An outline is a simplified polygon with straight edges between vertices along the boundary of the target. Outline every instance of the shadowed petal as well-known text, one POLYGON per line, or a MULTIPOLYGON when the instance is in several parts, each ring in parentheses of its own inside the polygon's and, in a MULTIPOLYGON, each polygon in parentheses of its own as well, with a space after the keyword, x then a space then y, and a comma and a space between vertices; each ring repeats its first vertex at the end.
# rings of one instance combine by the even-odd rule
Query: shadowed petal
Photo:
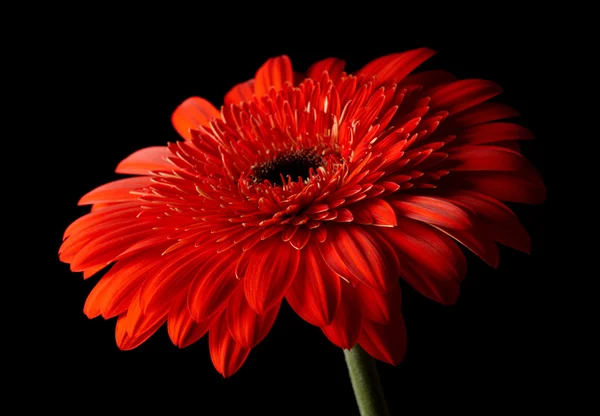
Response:
POLYGON ((333 320, 330 325, 322 327, 323 332, 331 342, 340 347, 346 349, 351 349, 356 343, 360 333, 363 319, 363 315, 359 297, 356 289, 349 283, 343 282, 342 287, 342 293, 340 303, 333 320))
POLYGON ((397 277, 397 259, 391 248, 386 242, 379 240, 371 233, 358 226, 329 226, 327 240, 318 246, 324 260, 333 271, 349 280, 358 280, 366 285, 382 291, 388 290, 392 283, 397 277))
POLYGON ((359 345, 368 353, 375 358, 393 365, 398 365, 403 359, 406 353, 406 330, 403 317, 401 313, 399 305, 394 305, 392 311, 389 323, 384 325, 367 320, 365 320, 358 340, 359 345))
POLYGON ((399 308, 401 304, 401 292, 399 283, 396 283, 395 288, 386 293, 378 291, 363 285, 357 287, 357 292, 360 298, 365 318, 381 324, 387 324, 391 318, 391 310, 394 308, 399 308))
POLYGON ((321 255, 314 241, 303 249, 303 256, 297 276, 286 293, 286 300, 298 315, 311 324, 321 327, 330 324, 334 317, 340 301, 342 284, 340 276, 328 267, 321 255))
POLYGON ((401 266, 401 277, 422 294, 436 301, 446 304, 451 304, 455 302, 458 295, 458 283, 463 279, 466 272, 466 261, 462 252, 452 239, 428 225, 406 218, 399 218, 398 227, 391 229, 378 229, 379 233, 391 243, 396 250, 401 266))
POLYGON ((214 317, 208 320, 199 322, 194 321, 187 306, 187 293, 183 293, 174 301, 168 313, 168 322, 167 327, 169 336, 174 345, 180 348, 184 348, 192 344, 197 341, 205 335, 215 319, 214 317))
POLYGON ((366 77, 375 77, 374 87, 392 82, 397 83, 401 81, 411 72, 426 60, 435 54, 435 51, 427 48, 421 48, 405 52, 388 55, 374 60, 358 71, 357 75, 363 75, 366 77))
POLYGON ((266 311, 280 302, 296 276, 300 262, 301 251, 294 248, 289 244, 275 243, 270 239, 257 244, 252 250, 245 252, 243 256, 247 257, 247 263, 244 274, 244 288, 249 305, 259 314, 263 315, 266 311))
POLYGON ((188 295, 188 306, 193 318, 198 322, 206 320, 223 310, 226 306, 228 300, 234 291, 241 282, 236 278, 234 268, 235 264, 234 259, 231 255, 217 255, 213 254, 212 257, 208 257, 204 259, 205 262, 190 285, 188 295))
POLYGON ((209 348, 212 361, 215 368, 223 377, 228 377, 237 372, 248 356, 251 349, 243 347, 235 341, 230 332, 228 327, 226 313, 218 317, 209 330, 209 348))
POLYGON ((391 203, 395 210, 397 215, 428 223, 444 226, 457 229, 465 229, 472 226, 471 220, 466 212, 459 207, 446 200, 436 197, 412 195, 397 195, 391 203))
POLYGON ((232 296, 229 301, 226 312, 227 316, 228 326, 232 336, 239 344, 245 348, 252 348, 262 341, 268 333, 275 322, 279 309, 279 304, 271 308, 263 315, 259 315, 255 310, 251 308, 247 301, 243 287, 241 285, 232 296))

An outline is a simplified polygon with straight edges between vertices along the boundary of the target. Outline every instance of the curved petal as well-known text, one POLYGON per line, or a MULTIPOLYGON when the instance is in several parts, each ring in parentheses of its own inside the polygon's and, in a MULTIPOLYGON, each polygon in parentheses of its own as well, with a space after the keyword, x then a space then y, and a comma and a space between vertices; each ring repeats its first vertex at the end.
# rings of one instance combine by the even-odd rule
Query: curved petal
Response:
POLYGON ((160 262, 152 259, 161 254, 155 251, 147 255, 146 253, 139 255, 117 262, 98 282, 87 297, 84 307, 84 312, 90 319, 100 315, 107 319, 120 315, 126 311, 143 283, 149 276, 153 276, 154 272, 160 267, 160 262))
POLYGON ((339 78, 343 71, 345 66, 345 61, 335 58, 326 58, 311 65, 306 74, 307 77, 315 80, 319 80, 323 72, 327 71, 330 79, 335 81, 339 78))
POLYGON ((496 96, 502 92, 502 88, 493 82, 479 79, 468 79, 466 80, 461 80, 447 84, 437 88, 430 96, 430 105, 433 112, 440 110, 444 110, 452 114, 458 113, 490 99, 496 96))
POLYGON ((164 324, 167 318, 168 308, 165 308, 152 310, 147 313, 143 313, 139 303, 139 294, 132 301, 125 313, 119 316, 117 323, 116 333, 117 344, 120 349, 127 350, 137 347, 155 333, 158 328, 164 324))
POLYGON ((458 295, 459 283, 464 277, 467 265, 463 253, 453 240, 441 232, 426 224, 406 218, 399 217, 398 222, 398 227, 392 229, 382 228, 377 230, 395 249, 400 261, 402 278, 423 295, 444 304, 451 304, 455 302, 458 295))
POLYGON ((476 125, 464 130, 459 134, 453 144, 464 143, 471 145, 476 145, 494 143, 495 146, 499 142, 515 140, 527 140, 534 139, 533 133, 529 129, 513 123, 500 122, 476 125))
POLYGON ((395 287, 387 293, 377 291, 364 285, 357 286, 357 291, 359 295, 365 318, 381 324, 388 324, 391 318, 391 311, 395 308, 400 308, 401 302, 401 292, 399 283, 396 283, 395 287))
POLYGON ((277 91, 282 90, 286 82, 293 84, 294 80, 294 75, 290 59, 286 55, 268 59, 264 65, 256 72, 255 79, 254 92, 257 97, 261 97, 269 92, 270 88, 272 87, 277 91))
POLYGON ((132 335, 125 330, 129 324, 127 314, 126 312, 118 318, 115 330, 115 337, 118 348, 124 351, 131 350, 139 346, 157 331, 164 322, 164 319, 160 319, 153 321, 151 325, 143 332, 132 335))
POLYGON ((312 324, 321 327, 330 324, 334 317, 341 298, 341 277, 329 268, 319 252, 315 242, 311 242, 304 248, 302 261, 297 275, 287 292, 285 296, 289 304, 300 317, 312 324))
POLYGON ((224 100, 225 104, 239 104, 245 101, 249 101, 253 98, 255 81, 256 80, 252 79, 251 80, 238 84, 231 89, 225 96, 224 100))
POLYGON ((181 104, 177 108, 174 112, 171 119, 174 127, 180 135, 182 137, 186 140, 191 140, 192 136, 189 129, 197 130, 200 126, 208 126, 211 119, 220 117, 220 112, 208 101, 200 97, 192 97, 187 99, 181 104))
POLYGON ((279 311, 279 304, 271 308, 263 315, 257 314, 255 310, 251 308, 246 299, 243 287, 240 286, 229 300, 226 312, 229 330, 234 339, 244 348, 252 348, 262 341, 272 327, 275 321, 279 311))
POLYGON ((431 225, 450 236, 470 250, 493 268, 497 268, 499 264, 499 251, 497 246, 491 237, 491 236, 485 234, 484 230, 477 226, 467 230, 450 229, 445 227, 431 225))
MULTIPOLYGON (((408 256, 399 254, 402 263, 401 278, 422 295, 436 302, 446 305, 454 305, 458 299, 460 292, 460 280, 451 278, 445 275, 442 275, 422 267, 420 263, 416 263, 408 256)), ((451 239, 448 240, 453 243, 451 239)))
POLYGON ((367 320, 364 321, 362 330, 358 339, 358 343, 368 354, 377 359, 393 365, 398 365, 403 359, 406 353, 407 346, 406 339, 406 330, 403 317, 399 306, 394 305, 389 323, 384 325, 367 320))
POLYGON ((140 205, 139 201, 133 201, 131 202, 119 203, 107 206, 82 216, 69 225, 65 231, 63 238, 64 239, 97 227, 107 223, 112 223, 131 220, 136 218, 140 212, 140 205))
POLYGON ((301 251, 294 248, 289 244, 276 243, 272 240, 264 240, 243 254, 244 259, 239 260, 246 263, 243 277, 246 297, 250 306, 260 315, 264 315, 266 311, 280 302, 296 276, 299 267, 301 251))
POLYGON ((214 255, 211 257, 205 257, 204 262, 190 286, 188 294, 188 308, 194 319, 198 322, 207 320, 224 309, 227 305, 227 301, 241 282, 236 278, 234 268, 235 264, 233 255, 214 255))
POLYGON ((443 127, 444 132, 448 128, 452 129, 455 131, 462 130, 463 128, 493 121, 511 118, 519 116, 519 113, 514 109, 508 105, 494 102, 487 102, 478 105, 467 110, 452 116, 443 123, 448 125, 443 127))
POLYGON ((462 172, 458 175, 452 178, 448 177, 447 181, 454 181, 455 186, 480 193, 501 201, 526 203, 535 204, 543 203, 546 198, 546 191, 545 186, 539 174, 535 171, 531 170, 515 172, 498 171, 492 172, 484 171, 462 172))
POLYGON ((393 208, 388 202, 381 198, 371 198, 348 206, 348 209, 354 218, 354 222, 359 224, 386 227, 392 227, 396 225, 396 215, 393 208))
POLYGON ((457 191, 444 196, 447 198, 458 203, 462 204, 473 212, 481 222, 481 226, 487 234, 496 241, 515 249, 527 253, 530 251, 530 238, 526 230, 521 224, 516 216, 510 209, 500 202, 487 196, 476 192, 464 191, 457 191))
POLYGON ((81 271, 114 261, 115 258, 134 244, 144 240, 154 234, 152 227, 148 222, 133 223, 133 224, 125 225, 120 229, 115 230, 98 237, 88 239, 87 244, 80 249, 71 261, 70 267, 72 271, 81 271))
POLYGON ((224 377, 228 377, 238 371, 249 355, 250 349, 243 347, 235 341, 230 332, 228 326, 226 313, 223 313, 213 324, 209 331, 209 348, 212 362, 216 370, 224 377))
POLYGON ((356 343, 359 336, 363 320, 363 313, 360 304, 360 300, 356 288, 349 283, 344 282, 342 285, 342 293, 340 303, 333 320, 330 325, 322 327, 322 331, 332 343, 344 349, 351 349, 356 343))
POLYGON ((178 168, 169 162, 166 158, 174 156, 167 146, 155 146, 142 149, 135 152, 119 163, 116 169, 116 173, 142 175, 146 175, 155 170, 173 170, 178 168))
POLYGON ((174 345, 180 348, 184 348, 194 343, 203 337, 207 333, 215 318, 210 319, 205 321, 197 322, 192 318, 187 306, 187 292, 179 295, 177 299, 173 303, 168 313, 168 318, 167 327, 169 336, 174 345))
MULTIPOLYGON (((378 240, 372 232, 366 230, 359 226, 349 226, 345 227, 336 225, 327 226, 327 240, 318 246, 324 260, 333 271, 348 280, 359 281, 366 285, 382 291, 387 291, 398 276, 397 258, 391 247, 384 241, 378 240)), ((392 229, 385 227, 376 227, 380 229, 392 229)))
POLYGON ((190 243, 188 246, 176 251, 163 254, 160 268, 154 275, 148 278, 140 288, 141 305, 144 311, 151 307, 157 307, 169 303, 180 294, 182 290, 187 289, 204 263, 203 258, 208 254, 201 251, 190 243))
POLYGON ((100 186, 91 191, 86 194, 79 200, 78 205, 85 205, 108 202, 121 202, 135 200, 139 199, 139 195, 132 194, 131 191, 140 190, 149 187, 152 183, 150 177, 146 176, 142 177, 135 177, 117 180, 100 186))
POLYGON ((466 145, 452 149, 444 163, 452 166, 451 171, 502 171, 521 172, 530 171, 534 169, 528 161, 518 152, 501 147, 493 146, 476 146, 466 145))
POLYGON ((434 87, 439 85, 452 82, 456 80, 456 77, 452 74, 443 70, 430 70, 409 75, 400 82, 398 84, 398 90, 403 87, 418 86, 422 86, 428 88, 434 87))
POLYGON ((436 52, 428 48, 421 48, 400 53, 388 55, 374 60, 358 71, 357 76, 364 76, 368 78, 375 77, 373 89, 383 84, 392 83, 399 83, 410 73, 426 60, 433 56, 436 52))
POLYGON ((457 229, 467 229, 473 225, 467 213, 455 204, 441 198, 433 196, 428 196, 410 195, 408 194, 395 196, 391 204, 395 210, 397 215, 428 223, 444 226, 457 229))

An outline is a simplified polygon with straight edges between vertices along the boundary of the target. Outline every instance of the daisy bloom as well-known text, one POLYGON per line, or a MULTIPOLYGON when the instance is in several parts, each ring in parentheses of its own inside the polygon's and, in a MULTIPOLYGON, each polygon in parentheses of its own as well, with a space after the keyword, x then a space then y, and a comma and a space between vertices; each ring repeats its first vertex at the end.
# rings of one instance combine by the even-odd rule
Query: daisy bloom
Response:
POLYGON ((332 343, 348 351, 358 344, 370 357, 397 365, 406 353, 406 334, 401 309, 400 277, 425 296, 446 305, 455 303, 467 266, 460 244, 494 268, 499 262, 497 242, 528 253, 530 238, 512 211, 502 202, 541 203, 546 192, 539 174, 521 154, 517 140, 533 138, 529 130, 506 120, 519 115, 511 107, 488 101, 502 91, 494 82, 478 79, 459 80, 443 70, 412 72, 435 52, 424 48, 377 58, 352 75, 344 71, 345 62, 331 57, 314 64, 304 73, 295 72, 287 55, 269 59, 250 80, 232 88, 219 109, 200 97, 187 98, 175 111, 171 120, 183 140, 163 146, 143 148, 121 161, 115 172, 131 176, 98 187, 81 198, 80 205, 91 205, 91 212, 72 223, 66 230, 59 258, 87 278, 110 266, 89 295, 83 310, 88 317, 116 318, 116 343, 121 350, 135 349, 164 324, 174 345, 187 347, 208 333, 210 354, 216 369, 226 378, 236 372, 273 326, 282 302, 286 301, 301 318, 320 329, 332 343))

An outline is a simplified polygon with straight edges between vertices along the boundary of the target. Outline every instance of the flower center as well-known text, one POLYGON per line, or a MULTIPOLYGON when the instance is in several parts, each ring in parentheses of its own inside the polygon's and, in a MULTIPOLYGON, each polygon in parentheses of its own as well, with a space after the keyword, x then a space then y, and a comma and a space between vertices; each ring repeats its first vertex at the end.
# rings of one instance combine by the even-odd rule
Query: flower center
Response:
POLYGON ((289 176, 293 182, 299 179, 304 180, 308 178, 311 169, 315 170, 326 163, 323 158, 315 149, 303 149, 301 150, 294 150, 281 154, 275 158, 266 162, 253 166, 251 176, 254 183, 261 183, 267 180, 274 185, 282 185, 282 177, 287 180, 289 176))

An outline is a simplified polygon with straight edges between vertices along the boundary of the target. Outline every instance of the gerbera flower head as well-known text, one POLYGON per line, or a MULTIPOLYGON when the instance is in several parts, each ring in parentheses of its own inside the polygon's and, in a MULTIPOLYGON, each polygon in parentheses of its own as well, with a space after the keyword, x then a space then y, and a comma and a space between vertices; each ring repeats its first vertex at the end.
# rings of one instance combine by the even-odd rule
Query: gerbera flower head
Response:
POLYGON ((539 203, 544 199, 544 187, 538 173, 520 153, 517 140, 533 138, 528 129, 504 120, 518 115, 511 107, 487 101, 502 91, 495 83, 479 79, 457 80, 446 71, 411 72, 435 53, 427 48, 377 58, 353 75, 344 72, 344 61, 331 58, 313 64, 305 74, 295 73, 287 56, 269 59, 250 81, 237 85, 227 94, 220 110, 199 96, 188 99, 177 108, 171 119, 184 140, 135 152, 120 163, 116 172, 133 176, 103 185, 85 195, 79 202, 93 209, 68 227, 59 258, 88 278, 108 265, 113 265, 91 292, 83 308, 88 317, 117 318, 116 338, 119 349, 134 349, 166 323, 171 340, 179 347, 189 346, 208 332, 210 352, 215 368, 226 377, 238 370, 252 349, 269 333, 284 299, 302 319, 318 327, 336 345, 347 350, 357 343, 373 357, 392 364, 400 363, 406 351, 405 329, 401 311, 399 277, 429 298, 447 305, 456 301, 467 264, 458 242, 495 268, 498 263, 497 242, 528 253, 530 238, 511 210, 500 201, 539 203))

